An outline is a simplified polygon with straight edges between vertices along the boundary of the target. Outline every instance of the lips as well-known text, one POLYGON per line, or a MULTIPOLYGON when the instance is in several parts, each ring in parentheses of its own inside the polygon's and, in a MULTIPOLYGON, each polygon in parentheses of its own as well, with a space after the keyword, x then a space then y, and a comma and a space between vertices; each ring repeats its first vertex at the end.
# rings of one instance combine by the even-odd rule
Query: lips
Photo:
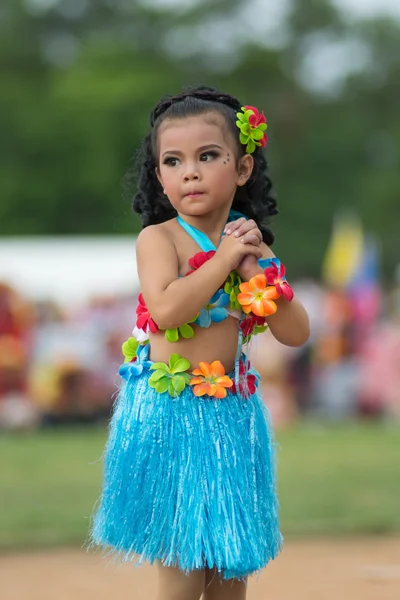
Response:
POLYGON ((185 195, 188 197, 197 197, 203 194, 203 192, 199 191, 192 191, 185 195))

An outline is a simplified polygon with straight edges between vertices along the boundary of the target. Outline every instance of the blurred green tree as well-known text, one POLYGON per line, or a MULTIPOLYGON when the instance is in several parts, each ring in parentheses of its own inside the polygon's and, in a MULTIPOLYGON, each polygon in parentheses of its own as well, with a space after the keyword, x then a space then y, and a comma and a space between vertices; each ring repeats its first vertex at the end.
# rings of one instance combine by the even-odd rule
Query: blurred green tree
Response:
POLYGON ((367 229, 381 239, 385 272, 390 275, 399 259, 398 240, 400 170, 399 166, 400 120, 398 105, 400 94, 400 22, 383 18, 365 21, 350 21, 328 0, 298 0, 268 21, 268 10, 260 15, 256 4, 242 0, 207 0, 181 4, 115 0, 71 2, 67 0, 4 0, 0 9, 0 67, 1 71, 0 118, 1 135, 0 158, 0 234, 136 233, 140 227, 138 218, 131 213, 129 203, 122 199, 122 177, 148 126, 148 113, 161 95, 178 91, 184 84, 206 82, 226 90, 265 110, 269 124, 268 158, 281 213, 274 223, 277 249, 294 273, 318 275, 329 237, 333 214, 342 207, 353 206, 359 213, 367 229), (274 18, 280 23, 274 28, 270 24, 274 18))

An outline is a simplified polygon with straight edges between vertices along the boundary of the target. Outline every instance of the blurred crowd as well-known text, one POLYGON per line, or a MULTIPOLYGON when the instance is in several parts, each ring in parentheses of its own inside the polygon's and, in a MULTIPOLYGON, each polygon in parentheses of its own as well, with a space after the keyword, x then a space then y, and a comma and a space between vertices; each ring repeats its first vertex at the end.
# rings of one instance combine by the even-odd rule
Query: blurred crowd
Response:
POLYGON ((96 298, 79 310, 69 313, 54 301, 29 302, 8 285, 0 282, 0 428, 17 429, 73 422, 91 422, 109 417, 118 376, 118 367, 121 361, 121 345, 131 330, 136 301, 136 297, 118 298, 96 298))
POLYGON ((384 296, 377 287, 368 291, 362 289, 349 291, 321 286, 311 281, 300 283, 296 286, 297 292, 308 311, 311 323, 311 335, 309 341, 300 348, 289 348, 280 344, 268 333, 256 340, 252 353, 253 360, 262 375, 262 383, 267 404, 277 425, 287 423, 297 418, 311 418, 335 420, 366 417, 371 418, 400 419, 400 281, 384 296))
MULTIPOLYGON (((309 280, 300 281, 292 285, 310 315, 312 333, 308 342, 302 348, 289 348, 278 343, 268 331, 254 338, 249 349, 250 358, 262 377, 261 387, 275 426, 284 426, 299 418, 338 419, 362 417, 400 419, 400 274, 392 287, 383 293, 376 287, 366 290, 359 286, 349 290, 331 287, 309 280)), ((121 344, 130 336, 134 322, 137 296, 95 298, 84 307, 69 313, 53 302, 30 302, 5 283, 0 283, 0 428, 14 430, 81 422, 92 423, 109 417, 118 384, 118 367, 122 361, 121 344)))

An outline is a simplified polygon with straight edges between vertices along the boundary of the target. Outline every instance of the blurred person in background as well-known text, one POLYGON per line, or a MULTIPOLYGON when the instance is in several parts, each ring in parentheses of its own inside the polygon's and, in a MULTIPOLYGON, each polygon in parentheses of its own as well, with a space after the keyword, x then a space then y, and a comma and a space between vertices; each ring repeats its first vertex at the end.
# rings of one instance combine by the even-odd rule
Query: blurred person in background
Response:
MULTIPOLYGON (((296 380, 294 385, 290 377, 291 369, 296 355, 293 351, 294 349, 279 343, 271 332, 267 331, 256 337, 249 348, 249 356, 253 365, 260 374, 260 388, 271 415, 272 422, 276 428, 291 425, 299 416, 299 393, 304 377, 300 382, 300 377, 296 380)), ((308 376, 305 368, 301 375, 308 376)))
POLYGON ((390 422, 400 421, 400 286, 400 265, 395 269, 393 285, 387 296, 386 308, 385 313, 382 317, 373 327, 369 329, 360 349, 359 360, 360 365, 358 385, 358 394, 361 413, 366 416, 383 418, 390 422))
POLYGON ((312 411, 313 415, 335 420, 355 416, 357 412, 357 402, 356 387, 358 375, 353 346, 353 330, 354 324, 350 299, 343 289, 328 287, 324 292, 322 304, 323 324, 315 341, 313 360, 312 411))
POLYGON ((37 424, 38 416, 28 392, 28 373, 32 347, 32 336, 34 316, 33 306, 24 299, 8 284, 0 282, 0 428, 11 429, 29 428, 37 424))

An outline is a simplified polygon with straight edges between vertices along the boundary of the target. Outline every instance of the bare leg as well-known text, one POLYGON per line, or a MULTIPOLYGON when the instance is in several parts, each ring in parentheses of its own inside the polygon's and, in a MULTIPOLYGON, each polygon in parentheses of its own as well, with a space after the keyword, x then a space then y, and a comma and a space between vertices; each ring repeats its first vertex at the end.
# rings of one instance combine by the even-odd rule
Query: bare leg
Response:
POLYGON ((191 572, 187 575, 175 566, 163 566, 160 561, 157 562, 158 574, 158 591, 157 600, 199 600, 204 590, 205 580, 205 574, 204 570, 196 570, 191 572))
POLYGON ((247 589, 245 583, 236 579, 224 580, 215 568, 213 569, 206 569, 205 578, 205 592, 203 596, 203 600, 246 600, 246 593, 247 589))

